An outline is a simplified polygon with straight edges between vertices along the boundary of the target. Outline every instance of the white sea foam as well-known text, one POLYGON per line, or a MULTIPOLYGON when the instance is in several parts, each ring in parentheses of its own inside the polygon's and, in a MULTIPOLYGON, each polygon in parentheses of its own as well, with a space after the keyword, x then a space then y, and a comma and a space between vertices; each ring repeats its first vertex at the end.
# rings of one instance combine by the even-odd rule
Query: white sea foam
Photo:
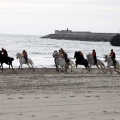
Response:
MULTIPOLYGON (((109 54, 111 49, 114 49, 115 53, 116 51, 116 56, 119 61, 120 59, 120 47, 117 47, 111 46, 109 42, 92 42, 78 41, 64 40, 46 39, 41 39, 40 36, 20 35, 0 35, 0 50, 2 47, 4 48, 8 51, 8 55, 11 57, 15 58, 14 62, 13 60, 13 65, 14 67, 18 67, 19 65, 19 60, 17 59, 16 58, 16 53, 20 52, 21 53, 24 49, 28 52, 28 56, 33 60, 35 67, 40 68, 47 67, 55 67, 54 64, 54 60, 52 56, 52 52, 53 54, 54 50, 58 50, 61 48, 62 48, 67 52, 69 57, 74 61, 75 61, 74 57, 74 53, 75 51, 79 51, 81 50, 84 54, 86 58, 86 54, 91 53, 93 49, 95 49, 97 53, 97 57, 102 60, 104 60, 104 54, 109 54)), ((5 67, 7 66, 5 65, 4 65, 5 67)), ((25 67, 27 66, 25 65, 24 65, 25 67)))

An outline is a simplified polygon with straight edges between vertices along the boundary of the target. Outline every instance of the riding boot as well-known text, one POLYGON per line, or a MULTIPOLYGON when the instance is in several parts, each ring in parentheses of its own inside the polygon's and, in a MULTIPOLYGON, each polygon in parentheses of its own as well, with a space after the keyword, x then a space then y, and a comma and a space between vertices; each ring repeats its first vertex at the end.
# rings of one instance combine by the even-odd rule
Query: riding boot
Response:
POLYGON ((66 63, 69 65, 69 59, 67 58, 65 58, 66 63))
POLYGON ((113 63, 114 68, 116 69, 116 65, 117 64, 113 63))
POLYGON ((116 70, 116 62, 114 58, 113 60, 113 65, 116 70))

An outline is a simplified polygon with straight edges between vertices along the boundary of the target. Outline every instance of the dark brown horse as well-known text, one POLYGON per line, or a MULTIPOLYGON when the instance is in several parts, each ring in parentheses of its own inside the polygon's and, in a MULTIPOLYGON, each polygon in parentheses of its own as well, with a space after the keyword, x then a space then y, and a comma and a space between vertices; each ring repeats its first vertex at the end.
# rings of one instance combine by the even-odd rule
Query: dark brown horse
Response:
POLYGON ((9 65, 9 69, 10 69, 10 65, 14 71, 14 69, 12 65, 12 61, 15 59, 2 54, 2 51, 0 51, 0 60, 1 66, 0 66, 2 69, 3 72, 3 63, 7 63, 5 64, 9 65))
POLYGON ((74 56, 75 59, 76 57, 75 65, 76 63, 76 67, 77 69, 77 65, 84 65, 87 70, 88 68, 88 71, 90 71, 90 67, 89 67, 87 59, 86 59, 77 51, 75 51, 74 56))

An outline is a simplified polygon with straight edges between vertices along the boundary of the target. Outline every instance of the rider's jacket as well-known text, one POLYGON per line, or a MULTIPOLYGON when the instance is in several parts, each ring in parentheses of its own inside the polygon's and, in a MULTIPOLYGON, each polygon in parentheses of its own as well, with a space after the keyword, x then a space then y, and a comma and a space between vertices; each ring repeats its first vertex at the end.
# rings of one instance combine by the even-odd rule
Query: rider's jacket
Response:
POLYGON ((116 57, 115 52, 111 52, 110 54, 111 58, 115 58, 116 57))
POLYGON ((95 56, 96 58, 96 52, 92 52, 93 59, 95 56))

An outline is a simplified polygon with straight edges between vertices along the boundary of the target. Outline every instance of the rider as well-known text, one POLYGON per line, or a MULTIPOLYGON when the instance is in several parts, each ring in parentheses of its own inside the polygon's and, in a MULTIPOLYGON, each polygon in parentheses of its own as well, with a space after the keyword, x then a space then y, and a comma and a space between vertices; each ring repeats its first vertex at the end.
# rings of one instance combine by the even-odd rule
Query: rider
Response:
POLYGON ((61 48, 59 51, 59 55, 65 59, 66 63, 69 63, 69 61, 67 53, 61 48))
POLYGON ((2 50, 2 54, 5 60, 8 58, 8 53, 7 52, 3 47, 2 50))
POLYGON ((111 49, 110 55, 113 62, 114 67, 116 63, 115 59, 116 57, 115 51, 114 53, 113 49, 111 49))
POLYGON ((27 64, 28 60, 28 56, 26 50, 23 50, 22 54, 27 64))
POLYGON ((83 59, 84 61, 84 55, 80 50, 79 52, 83 59))
POLYGON ((93 48, 92 56, 94 59, 94 64, 97 64, 97 61, 96 52, 93 48))

